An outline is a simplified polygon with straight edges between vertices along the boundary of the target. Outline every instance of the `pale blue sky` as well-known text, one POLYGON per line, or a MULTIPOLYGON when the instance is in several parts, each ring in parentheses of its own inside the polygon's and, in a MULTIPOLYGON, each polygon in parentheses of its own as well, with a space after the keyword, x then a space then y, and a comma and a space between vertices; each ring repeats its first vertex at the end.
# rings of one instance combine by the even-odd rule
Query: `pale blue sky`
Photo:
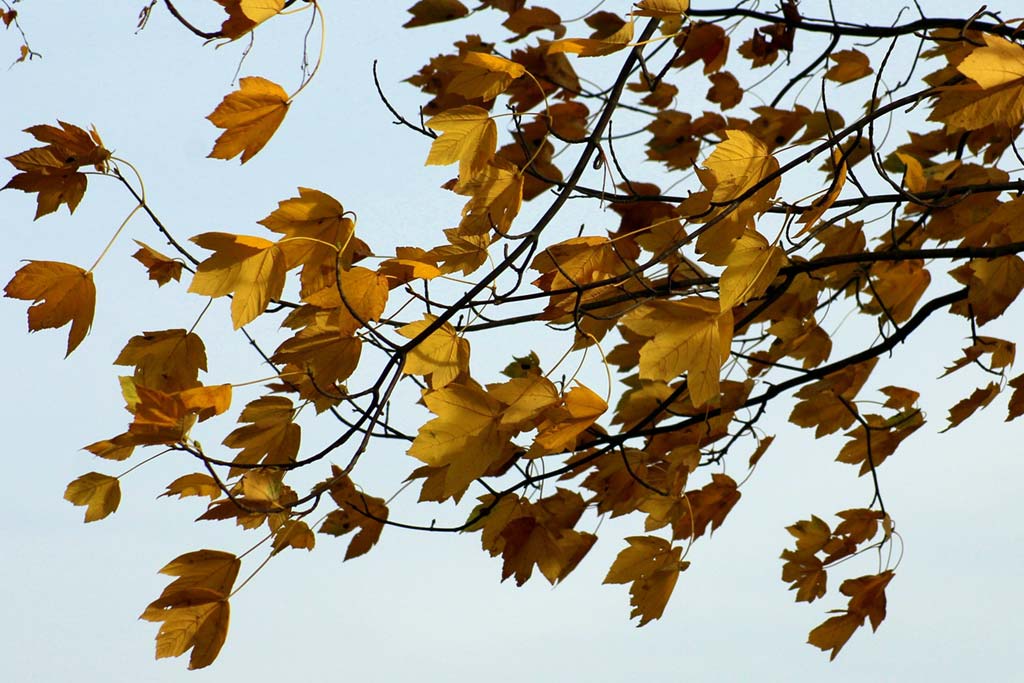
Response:
MULTIPOLYGON (((355 679, 359 680, 618 681, 648 676, 705 681, 1012 680, 1018 671, 1024 535, 1019 529, 1022 421, 1004 425, 1004 400, 951 433, 939 435, 947 408, 985 378, 933 380, 955 356, 964 326, 931 322, 876 373, 924 390, 929 422, 881 470, 886 503, 907 545, 889 593, 889 615, 876 635, 862 628, 834 662, 805 642, 807 631, 843 605, 833 578, 826 600, 798 605, 779 578, 788 523, 868 503, 871 483, 832 461, 840 443, 786 426, 787 407, 774 408, 766 425, 779 437, 743 490, 743 499, 714 538, 696 543, 664 618, 638 630, 630 623, 627 588, 600 584, 625 535, 642 534, 642 520, 604 521, 597 548, 565 583, 554 589, 537 577, 523 588, 499 583, 501 562, 480 551, 478 536, 423 535, 389 528, 369 556, 342 564, 344 545, 323 537, 315 552, 288 551, 277 558, 233 600, 232 628, 220 657, 209 670, 185 672, 187 659, 153 660, 154 625, 136 618, 167 582, 156 571, 177 554, 204 547, 240 552, 257 539, 227 524, 192 523, 203 503, 155 498, 170 480, 195 468, 165 457, 124 478, 122 508, 108 520, 83 526, 81 510, 61 499, 66 483, 90 469, 117 475, 125 467, 92 459, 81 446, 122 431, 126 423, 111 362, 128 338, 139 331, 190 326, 206 302, 177 287, 156 288, 131 258, 135 238, 163 248, 155 229, 139 215, 96 273, 99 300, 93 335, 65 362, 65 332, 25 333, 25 302, 3 301, 0 310, 7 375, 2 408, 9 487, 0 504, 7 545, 0 571, 6 618, 0 625, 0 679, 7 681, 178 681, 355 679)), ((180 239, 210 229, 259 234, 256 223, 301 185, 324 190, 358 213, 360 233, 379 254, 399 245, 433 246, 462 204, 438 189, 452 171, 423 165, 429 141, 393 124, 373 90, 369 64, 379 58, 381 81, 399 109, 413 114, 422 97, 400 81, 471 29, 471 24, 401 30, 407 2, 329 5, 327 62, 266 149, 248 164, 205 159, 218 132, 203 118, 230 89, 241 46, 204 47, 157 8, 147 30, 134 35, 135 3, 21 3, 30 43, 46 57, 4 72, 0 157, 32 146, 22 127, 61 120, 96 125, 109 148, 135 164, 144 176, 152 207, 180 239)), ((133 204, 115 182, 92 177, 85 199, 72 218, 64 209, 33 224, 34 198, 12 190, 0 193, 0 211, 7 247, 0 255, 0 280, 7 281, 25 257, 89 265, 133 204)), ((305 16, 279 19, 262 30, 240 74, 267 76, 291 91, 297 83, 305 16)), ((226 305, 215 306, 199 327, 210 354, 209 383, 264 377, 243 337, 230 334, 226 305)), ((413 463, 396 449, 368 453, 360 481, 377 495, 390 496, 413 463)), ((498 367, 539 342, 526 335, 474 346, 474 369, 498 367)), ((457 520, 465 511, 413 506, 415 495, 405 495, 392 508, 395 518, 457 520)), ((974 3, 925 3, 937 15, 971 14, 974 3)), ((1024 328, 1019 302, 989 334, 1024 328)), ((588 10, 590 1, 548 3, 567 17, 588 10)), ((0 32, 0 57, 16 52, 13 35, 0 32)), ((327 424, 306 429, 309 442, 330 437, 327 424)), ((874 572, 872 560, 863 557, 847 577, 874 572)), ((894 5, 871 17, 881 24, 896 14, 894 5)), ((606 4, 605 10, 627 12, 625 1, 606 4)), ((738 458, 729 471, 740 478, 745 468, 738 458)), ((214 6, 205 25, 218 23, 214 6)), ((806 14, 824 3, 805 2, 806 14)))

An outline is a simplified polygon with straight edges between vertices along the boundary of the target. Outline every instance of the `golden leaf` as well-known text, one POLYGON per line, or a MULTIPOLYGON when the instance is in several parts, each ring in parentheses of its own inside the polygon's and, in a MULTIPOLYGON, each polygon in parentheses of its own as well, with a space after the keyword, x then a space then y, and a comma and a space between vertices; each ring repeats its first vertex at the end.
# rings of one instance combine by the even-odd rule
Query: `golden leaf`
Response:
POLYGON ((110 476, 94 472, 90 472, 77 478, 68 485, 64 494, 65 499, 77 506, 86 506, 85 519, 86 523, 102 519, 117 510, 121 497, 118 479, 110 476))
POLYGON ((443 132, 432 144, 425 165, 447 165, 458 161, 460 183, 466 183, 486 167, 488 162, 495 154, 497 142, 497 127, 487 111, 474 105, 466 105, 443 111, 427 121, 425 126, 443 132))
POLYGON ((281 12, 285 4, 285 0, 215 0, 224 7, 229 16, 223 23, 221 27, 221 36, 234 40, 252 31, 256 26, 281 12))
POLYGON ((260 315, 271 300, 280 297, 285 281, 285 261, 278 244, 256 237, 223 233, 206 233, 190 238, 194 243, 216 253, 199 264, 188 291, 194 293, 215 297, 233 294, 231 309, 233 325, 237 329, 250 322, 260 315))
POLYGON ((221 496, 221 490, 214 478, 204 473, 194 473, 179 477, 169 484, 165 493, 161 494, 161 497, 177 496, 183 498, 190 496, 205 496, 213 500, 221 496))
POLYGON ((614 53, 628 46, 633 37, 634 29, 634 22, 625 22, 617 31, 601 39, 587 38, 569 38, 554 41, 548 44, 547 51, 548 55, 563 53, 573 53, 582 57, 601 56, 614 53))
POLYGON ((828 57, 837 63, 825 73, 824 78, 843 84, 857 80, 873 73, 867 55, 855 49, 831 52, 828 57))
POLYGON ((216 141, 209 157, 221 159, 230 159, 241 154, 241 163, 245 163, 262 149, 274 134, 286 115, 290 103, 288 94, 276 83, 260 77, 242 77, 239 90, 229 93, 207 118, 217 127, 225 130, 216 141))
POLYGON ((149 279, 156 281, 158 286, 162 286, 172 280, 179 281, 184 264, 179 260, 172 259, 142 242, 134 240, 141 248, 131 256, 147 268, 149 279))
MULTIPOLYGON (((452 326, 446 322, 409 351, 403 369, 404 374, 414 374, 430 377, 430 386, 434 389, 440 389, 451 383, 462 373, 468 371, 470 351, 469 342, 460 336, 452 326)), ((408 339, 414 339, 436 320, 436 316, 425 314, 424 319, 405 325, 397 331, 400 335, 408 339)))
POLYGON ((652 536, 626 537, 629 547, 619 552, 603 583, 632 583, 630 591, 633 608, 630 617, 640 617, 639 627, 661 617, 681 572, 686 569, 689 563, 680 561, 682 548, 673 546, 666 540, 652 536))
POLYGON ((727 266, 721 277, 720 284, 720 307, 725 310, 761 296, 776 277, 780 268, 786 264, 787 259, 784 251, 775 245, 769 245, 768 240, 755 230, 747 229, 735 243, 726 261, 727 266))
POLYGON ((40 261, 31 261, 19 269, 5 288, 5 296, 17 299, 34 301, 28 310, 28 327, 30 331, 52 328, 59 328, 71 322, 68 340, 66 358, 84 339, 92 325, 95 306, 95 288, 91 272, 87 272, 76 266, 60 262, 40 261))
POLYGON ((486 101, 492 99, 506 90, 513 81, 526 73, 525 66, 499 56, 471 50, 465 54, 461 65, 455 76, 448 85, 447 90, 471 98, 480 98, 486 101))
POLYGON ((689 10, 690 4, 690 0, 642 0, 636 3, 636 10, 633 12, 634 16, 665 17, 670 17, 685 13, 689 10))
POLYGON ((198 372, 207 369, 205 346, 198 335, 179 328, 160 331, 148 331, 131 338, 115 360, 114 365, 135 366, 134 379, 139 384, 166 392, 174 392, 198 386, 198 372))
POLYGON ((685 372, 692 403, 698 407, 719 396, 719 377, 722 366, 730 354, 733 329, 732 309, 722 310, 718 301, 694 297, 679 301, 658 301, 644 304, 622 318, 621 325, 649 339, 640 349, 640 375, 642 379, 670 381, 685 372))

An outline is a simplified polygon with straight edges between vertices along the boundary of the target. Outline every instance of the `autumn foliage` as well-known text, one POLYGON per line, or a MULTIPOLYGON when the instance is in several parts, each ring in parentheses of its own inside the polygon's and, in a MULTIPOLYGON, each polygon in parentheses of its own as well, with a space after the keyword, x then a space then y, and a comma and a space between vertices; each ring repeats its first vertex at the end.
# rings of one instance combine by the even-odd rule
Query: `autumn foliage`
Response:
MULTIPOLYGON (((3 188, 34 194, 37 219, 84 202, 90 183, 121 183, 154 229, 137 226, 139 279, 207 298, 230 298, 230 321, 238 331, 264 315, 281 326, 281 339, 254 338, 253 368, 272 366, 274 375, 259 385, 203 384, 207 343, 182 320, 162 330, 139 330, 113 359, 129 418, 124 428, 84 447, 102 461, 171 452, 189 455, 162 495, 210 499, 200 520, 226 520, 254 533, 262 559, 298 549, 311 551, 324 536, 346 537, 346 560, 370 553, 391 526, 478 535, 484 551, 501 560, 500 579, 564 581, 596 544, 594 516, 635 517, 638 533, 623 539, 604 582, 625 585, 639 626, 663 616, 694 542, 707 543, 741 500, 743 485, 773 444, 766 418, 780 397, 794 401, 785 417, 813 438, 844 434, 836 459, 872 482, 874 496, 866 508, 842 502, 787 527, 794 543, 781 550, 782 578, 799 602, 827 602, 832 614, 808 634, 810 643, 835 657, 860 626, 877 629, 886 616, 886 589, 895 576, 898 511, 884 507, 884 464, 926 422, 918 387, 894 386, 874 369, 939 315, 955 319, 963 335, 942 341, 950 366, 927 371, 963 374, 963 397, 935 422, 948 431, 994 404, 1012 421, 1024 414, 1024 375, 1013 375, 1014 342, 987 334, 987 323, 1011 315, 1024 283, 1024 181, 1013 179, 1024 112, 1024 31, 994 14, 873 26, 810 17, 792 0, 773 10, 694 7, 684 0, 604 4, 577 22, 525 0, 483 0, 472 10, 458 0, 419 0, 409 10, 408 28, 458 20, 471 14, 488 22, 490 34, 460 37, 406 80, 423 94, 421 111, 398 111, 379 84, 382 116, 393 116, 428 165, 450 166, 452 177, 440 190, 465 202, 460 214, 429 218, 412 243, 383 252, 341 199, 301 186, 279 201, 250 233, 173 234, 147 204, 125 140, 114 156, 96 130, 60 120, 27 128, 33 146, 6 157, 15 170, 3 188), (369 492, 358 483, 372 449, 406 452, 409 478, 423 504, 443 503, 460 521, 393 520, 383 491, 369 492), (554 330, 561 348, 525 348, 492 367, 473 357, 475 338, 502 329, 554 330), (336 438, 326 445, 304 443, 299 412, 336 424, 336 438), (919 52, 911 64, 888 59, 907 42, 919 52), (984 370, 980 385, 965 369, 984 370)), ((156 657, 190 654, 190 669, 212 664, 228 634, 230 603, 244 554, 199 548, 176 557, 160 571, 174 579, 141 615, 158 625, 156 657)), ((55 261, 27 261, 5 285, 5 296, 27 302, 29 330, 69 327, 67 355, 86 341, 96 307, 106 305, 91 276, 104 256, 87 268, 55 261)), ((315 78, 317 63, 293 93, 264 76, 243 76, 209 115, 212 158, 248 162, 291 122, 290 104, 315 78)), ((141 18, 163 8, 199 39, 223 43, 273 29, 303 7, 323 29, 325 8, 313 0, 216 0, 227 15, 219 27, 201 28, 170 2, 148 4, 141 18)), ((118 510, 120 477, 91 471, 70 483, 64 495, 93 522, 118 510)), ((12 26, 18 14, 7 5, 0 20, 12 26)))

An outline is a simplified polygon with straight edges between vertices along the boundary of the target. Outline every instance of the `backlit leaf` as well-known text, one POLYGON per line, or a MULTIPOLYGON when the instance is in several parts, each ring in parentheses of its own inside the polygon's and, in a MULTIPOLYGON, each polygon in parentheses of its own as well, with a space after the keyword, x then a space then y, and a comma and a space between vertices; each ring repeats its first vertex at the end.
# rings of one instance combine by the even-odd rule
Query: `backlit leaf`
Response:
POLYGON ((92 324, 95 306, 95 290, 92 273, 70 264, 46 261, 31 261, 19 269, 5 288, 5 297, 33 301, 28 310, 28 327, 30 331, 53 328, 59 328, 71 322, 66 356, 76 349, 88 333, 92 324))
POLYGON ((121 496, 118 479, 110 476, 94 472, 90 472, 72 481, 67 487, 64 494, 65 499, 77 506, 86 506, 84 521, 88 523, 102 519, 116 511, 119 505, 121 496))
POLYGON ((217 127, 225 129, 216 142, 209 156, 220 159, 230 159, 241 154, 241 163, 245 163, 261 150, 274 134, 286 115, 290 102, 288 94, 276 83, 260 77, 244 77, 239 80, 240 88, 226 96, 223 100, 207 118, 217 127))

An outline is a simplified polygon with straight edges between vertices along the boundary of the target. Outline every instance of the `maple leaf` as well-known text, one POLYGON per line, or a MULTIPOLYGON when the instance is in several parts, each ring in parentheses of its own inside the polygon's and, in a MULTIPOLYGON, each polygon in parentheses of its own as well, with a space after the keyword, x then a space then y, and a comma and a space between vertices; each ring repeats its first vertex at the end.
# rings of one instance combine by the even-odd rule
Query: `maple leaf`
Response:
POLYGON ((856 630, 863 622, 863 618, 845 611, 843 614, 829 618, 810 632, 807 642, 823 650, 831 650, 830 661, 835 659, 839 652, 856 630))
POLYGON ((355 235, 355 221, 351 212, 346 212, 341 203, 326 193, 314 189, 298 187, 299 196, 280 201, 277 209, 258 222, 268 229, 285 236, 278 244, 284 256, 287 270, 303 265, 300 277, 303 296, 319 286, 333 286, 336 261, 343 271, 351 267, 353 263, 370 254, 369 247, 355 235), (324 270, 332 275, 327 282, 321 274, 324 270))
POLYGON ((844 84, 857 80, 873 73, 868 56, 856 49, 831 52, 828 57, 837 64, 825 73, 824 78, 844 84))
POLYGON ((30 331, 53 328, 59 328, 71 322, 65 358, 81 344, 91 327, 95 308, 95 287, 91 273, 76 266, 60 262, 40 261, 30 261, 20 268, 4 289, 5 296, 17 299, 34 301, 28 310, 28 327, 30 331))
POLYGON ((227 160, 241 154, 241 164, 247 162, 265 146, 282 122, 288 110, 290 99, 287 93, 277 84, 261 77, 242 77, 239 90, 229 93, 207 118, 217 127, 225 130, 218 138, 209 157, 227 160))
POLYGON ((620 320, 623 326, 649 339, 640 349, 640 378, 666 381, 674 379, 685 372, 691 398, 695 406, 700 406, 717 397, 720 390, 719 377, 722 366, 730 355, 733 323, 731 309, 722 310, 718 301, 691 297, 680 301, 661 301, 645 303, 620 320))
POLYGON ((170 483, 161 497, 177 496, 181 498, 192 496, 205 496, 213 500, 220 496, 222 492, 215 479, 206 473, 194 473, 179 477, 170 483))
POLYGON ((218 4, 222 5, 229 16, 222 24, 220 33, 223 37, 234 40, 252 31, 256 26, 281 12, 285 5, 285 0, 215 0, 218 4))
POLYGON ((721 277, 720 284, 720 305, 723 310, 729 309, 744 302, 761 296, 775 278, 779 270, 787 261, 785 251, 774 245, 769 245, 768 240, 755 230, 749 229, 735 242, 726 262, 727 266, 721 277))
POLYGON ((690 4, 690 0, 642 0, 636 3, 636 8, 633 13, 636 16, 661 17, 661 18, 670 17, 686 13, 689 9, 690 4))
POLYGON ((419 0, 407 11, 414 16, 402 26, 406 28, 412 28, 456 19, 467 15, 469 11, 459 0, 419 0))
POLYGON ((120 503, 121 495, 118 479, 110 476, 94 472, 90 472, 77 478, 68 485, 64 494, 65 499, 77 506, 86 506, 85 519, 86 523, 102 519, 116 511, 120 503))
POLYGON ((732 240, 738 238, 753 216, 763 212, 768 208, 780 185, 781 179, 765 180, 779 169, 778 163, 763 142, 744 131, 725 130, 726 140, 718 144, 704 163, 705 172, 699 176, 710 192, 713 210, 700 218, 701 223, 718 218, 717 226, 699 236, 697 247, 698 251, 711 257, 714 262, 721 262, 730 249, 732 240), (736 201, 752 191, 751 196, 736 204, 736 201))
POLYGON ((1002 315, 1024 288, 1024 260, 1015 254, 992 259, 973 259, 968 263, 949 272, 955 279, 969 287, 967 301, 954 304, 952 311, 967 316, 972 315, 980 326, 1002 315))
POLYGON ((315 536, 307 524, 300 520, 288 520, 275 531, 272 546, 272 555, 276 554, 287 548, 305 549, 311 552, 315 546, 315 536))
POLYGON ((132 337, 114 361, 114 365, 135 366, 134 380, 139 384, 166 392, 173 392, 198 386, 198 372, 207 369, 206 349, 200 337, 181 328, 160 331, 151 331, 132 337))
POLYGON ((131 256, 147 268, 150 279, 156 281, 160 287, 172 280, 179 281, 184 264, 179 260, 171 259, 153 248, 135 239, 135 241, 141 248, 131 256))
POLYGON ((507 234, 520 209, 524 190, 524 177, 515 166, 505 159, 498 158, 490 161, 483 170, 465 183, 460 182, 455 188, 456 193, 472 197, 463 208, 461 221, 457 233, 472 236, 488 233, 493 229, 500 234, 507 234))
POLYGON ((469 98, 480 98, 484 100, 490 100, 506 90, 512 82, 526 73, 525 66, 498 56, 475 51, 470 51, 463 58, 462 67, 448 85, 447 91, 464 95, 469 98))
POLYGON ((962 400, 951 408, 948 418, 949 425, 942 432, 952 429, 960 424, 980 409, 987 406, 999 393, 1001 389, 998 383, 992 382, 985 387, 976 389, 970 396, 962 400))
POLYGON ((628 46, 633 39, 634 25, 632 21, 624 23, 613 33, 603 38, 569 38, 557 40, 547 44, 547 54, 551 55, 563 53, 572 53, 584 57, 602 56, 614 53, 628 46))
POLYGON ((503 426, 517 427, 534 420, 547 408, 560 402, 561 398, 555 385, 545 377, 540 375, 525 375, 520 377, 516 377, 504 383, 487 385, 487 394, 506 405, 500 421, 503 426))
MULTIPOLYGON (((468 371, 470 351, 469 342, 462 338, 452 326, 446 322, 410 350, 403 366, 403 373, 429 376, 432 389, 440 389, 451 383, 461 374, 468 371)), ((436 320, 436 316, 426 314, 422 320, 407 324, 398 330, 399 335, 412 340, 417 337, 436 320)))
POLYGON ((59 120, 60 128, 47 125, 32 126, 24 130, 47 146, 33 148, 6 158, 19 172, 3 187, 37 193, 37 210, 35 218, 56 211, 63 202, 72 213, 81 201, 87 186, 87 176, 79 171, 82 166, 91 165, 99 172, 105 172, 111 154, 105 148, 95 127, 88 132, 77 126, 59 120))
POLYGON ((263 396, 248 403, 239 416, 239 422, 243 424, 231 432, 223 441, 224 445, 242 450, 235 456, 233 463, 248 465, 263 463, 267 465, 284 464, 294 461, 298 451, 301 434, 301 427, 293 422, 294 414, 294 406, 288 398, 277 396, 263 396))
POLYGON ((503 405, 475 386, 449 384, 443 388, 425 393, 422 400, 437 417, 422 425, 407 453, 432 467, 447 466, 443 490, 446 497, 460 497, 472 481, 485 473, 497 462, 508 457, 510 433, 500 427, 503 405))
POLYGON ((215 253, 198 265, 188 292, 215 297, 232 294, 231 312, 233 325, 237 329, 250 322, 260 315, 271 300, 280 297, 285 281, 285 260, 278 244, 256 237, 215 232, 202 234, 191 238, 194 243, 215 253))
POLYGON ((534 444, 528 453, 530 457, 575 448, 578 436, 591 427, 600 415, 607 411, 608 406, 604 399, 582 384, 578 384, 563 397, 564 407, 558 407, 545 411, 543 420, 538 426, 538 431, 534 444))
POLYGON ((633 536, 625 539, 630 545, 618 554, 603 583, 632 583, 630 591, 633 608, 630 617, 640 617, 638 627, 661 617, 677 581, 679 574, 687 568, 689 563, 680 561, 682 548, 673 546, 666 540, 653 536, 633 536))
POLYGON ((446 110, 426 121, 426 127, 443 132, 432 144, 425 165, 447 165, 458 161, 460 183, 466 183, 484 169, 490 159, 494 157, 497 144, 497 127, 487 111, 474 105, 466 105, 446 110))
POLYGON ((346 561, 365 554, 378 542, 389 514, 385 501, 380 498, 366 495, 358 491, 350 479, 337 466, 332 466, 332 477, 329 490, 332 499, 338 504, 339 509, 329 512, 320 529, 321 533, 337 536, 345 535, 358 528, 358 531, 349 543, 344 559, 346 561))

